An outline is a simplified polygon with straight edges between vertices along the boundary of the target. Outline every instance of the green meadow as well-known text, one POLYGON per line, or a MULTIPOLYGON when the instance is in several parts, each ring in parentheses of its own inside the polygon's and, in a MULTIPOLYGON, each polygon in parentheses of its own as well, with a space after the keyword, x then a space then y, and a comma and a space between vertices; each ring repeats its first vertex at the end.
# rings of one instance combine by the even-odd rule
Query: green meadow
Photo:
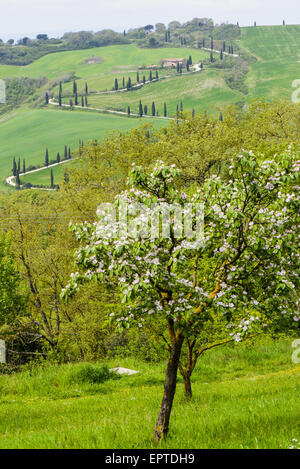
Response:
MULTIPOLYGON (((90 112, 74 112, 48 108, 49 109, 23 109, 0 123, 0 163, 1 189, 4 188, 4 181, 11 174, 13 157, 25 159, 27 167, 31 165, 44 165, 46 147, 49 151, 49 159, 56 159, 58 151, 63 158, 65 144, 76 152, 80 138, 86 142, 91 139, 100 139, 116 130, 126 131, 140 124, 140 119, 133 119, 90 112)), ((32 175, 38 184, 44 184, 39 182, 42 171, 32 175)), ((162 125, 165 123, 158 120, 153 125, 162 125)), ((146 120, 151 123, 152 119, 146 120)))
POLYGON ((251 65, 246 81, 249 91, 249 98, 257 97, 266 99, 283 98, 290 101, 293 90, 292 85, 293 80, 300 79, 300 25, 289 25, 287 26, 267 26, 242 28, 242 37, 240 43, 240 47, 247 50, 257 58, 257 62, 251 65))
MULTIPOLYGON (((112 449, 153 448, 152 434, 163 391, 165 363, 151 364, 128 358, 118 358, 105 363, 110 367, 123 366, 140 371, 137 375, 101 380, 101 363, 87 364, 49 365, 42 367, 28 367, 25 371, 9 376, 0 375, 0 448, 108 448, 112 449)), ((193 398, 189 402, 183 397, 183 380, 179 377, 168 439, 162 442, 161 448, 255 449, 288 448, 296 437, 300 441, 299 414, 299 385, 300 367, 291 361, 291 341, 282 340, 275 342, 263 341, 256 344, 246 344, 239 346, 231 346, 208 353, 199 362, 193 376, 193 398)))

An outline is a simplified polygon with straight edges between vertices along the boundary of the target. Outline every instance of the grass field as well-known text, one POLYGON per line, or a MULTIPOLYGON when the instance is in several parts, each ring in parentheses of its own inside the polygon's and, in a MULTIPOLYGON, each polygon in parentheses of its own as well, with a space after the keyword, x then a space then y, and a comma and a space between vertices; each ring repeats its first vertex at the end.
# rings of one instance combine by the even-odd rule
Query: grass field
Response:
POLYGON ((242 94, 227 87, 222 76, 222 72, 209 69, 191 75, 177 76, 158 82, 153 83, 138 90, 128 92, 103 95, 91 95, 89 98, 89 104, 93 107, 103 107, 115 109, 126 110, 128 105, 131 107, 132 112, 138 112, 138 104, 140 100, 147 105, 150 113, 152 101, 154 101, 159 114, 163 116, 164 102, 166 102, 169 116, 174 116, 176 112, 176 107, 182 101, 184 109, 190 111, 194 108, 198 112, 208 111, 210 113, 216 113, 216 111, 242 99, 242 94))
POLYGON ((30 182, 33 185, 39 185, 50 186, 51 178, 51 168, 53 172, 54 182, 55 185, 63 182, 66 170, 71 168, 77 162, 73 161, 70 161, 44 170, 30 174, 21 177, 21 182, 22 184, 30 182))
MULTIPOLYGON (((194 64, 210 57, 208 52, 197 49, 179 48, 141 49, 134 45, 123 45, 49 54, 29 65, 21 67, 0 65, 0 78, 28 76, 34 78, 45 76, 50 80, 57 80, 67 75, 75 75, 77 82, 78 91, 80 95, 87 81, 89 89, 89 106, 98 108, 124 110, 130 105, 132 113, 137 113, 139 100, 148 107, 149 114, 153 100, 161 116, 166 102, 169 117, 174 115, 177 105, 182 101, 184 110, 218 114, 220 110, 230 104, 248 102, 255 97, 262 97, 266 99, 283 98, 290 100, 293 91, 292 82, 300 77, 300 25, 289 26, 262 26, 243 28, 238 47, 257 57, 257 63, 251 64, 246 80, 249 93, 245 95, 228 87, 224 80, 222 70, 205 68, 202 72, 182 76, 178 75, 146 86, 139 90, 105 95, 95 94, 105 90, 111 90, 114 84, 114 79, 118 77, 120 87, 122 76, 127 81, 129 75, 136 83, 136 72, 138 68, 160 63, 163 58, 192 56, 194 64)), ((46 109, 21 109, 12 117, 5 116, 0 121, 0 186, 3 191, 3 181, 11 172, 12 161, 13 157, 25 159, 27 165, 43 164, 46 146, 50 149, 50 159, 56 158, 57 152, 62 153, 65 144, 76 150, 79 140, 100 139, 109 131, 116 129, 126 130, 139 124, 140 120, 117 116, 88 113, 79 110, 62 112, 50 107, 46 109)), ((26 175, 26 181, 42 184, 49 179, 49 174, 40 172, 30 177, 26 175)), ((72 92, 72 83, 65 83, 62 90, 66 96, 64 102, 69 104, 69 96, 72 92)), ((140 71, 140 79, 144 73, 148 80, 149 71, 140 71)), ((162 126, 166 123, 156 119, 155 125, 162 126)), ((165 71, 160 70, 158 74, 163 75, 165 71)), ((57 88, 52 92, 57 95, 57 88)), ((40 93, 44 93, 48 85, 40 93)))
POLYGON ((159 65, 160 61, 165 58, 180 57, 188 58, 191 54, 195 63, 209 57, 208 53, 197 49, 179 48, 141 49, 134 45, 117 45, 84 50, 72 51, 49 54, 26 66, 14 66, 0 65, 0 77, 3 78, 27 76, 34 78, 44 76, 51 80, 58 79, 69 74, 74 74, 79 80, 79 90, 81 85, 80 78, 84 82, 88 80, 90 87, 90 91, 98 90, 112 89, 115 77, 129 76, 130 71, 135 73, 131 77, 136 77, 136 71, 139 66, 159 65))
MULTIPOLYGON (((46 147, 49 151, 49 159, 55 159, 58 151, 63 157, 65 145, 70 146, 73 152, 78 149, 79 138, 86 142, 90 139, 100 139, 114 130, 125 131, 140 124, 140 119, 132 119, 89 112, 75 112, 58 110, 50 109, 23 109, 9 119, 0 123, 0 169, 2 188, 6 177, 11 174, 13 157, 25 159, 27 167, 31 165, 44 165, 46 147)), ((34 175, 36 181, 42 177, 42 171, 34 175)), ((157 120, 154 125, 165 125, 163 121, 157 120)), ((148 118, 147 123, 154 122, 148 118)))
MULTIPOLYGON (((106 381, 101 384, 92 384, 87 378, 79 380, 78 373, 87 372, 85 364, 54 366, 34 368, 12 376, 0 376, 0 448, 153 448, 152 433, 162 396, 165 368, 165 364, 150 364, 131 359, 120 359, 108 362, 108 366, 124 366, 138 370, 141 374, 106 381)), ((162 443, 162 448, 289 448, 294 437, 300 441, 299 388, 300 367, 291 361, 291 341, 283 341, 263 342, 254 345, 246 344, 235 347, 231 346, 210 352, 202 358, 193 375, 193 399, 189 401, 184 400, 182 379, 179 378, 171 421, 170 437, 162 443)), ((101 364, 93 364, 98 369, 101 364)))
POLYGON ((300 79, 300 25, 290 25, 286 26, 267 26, 242 28, 242 38, 240 42, 240 46, 246 49, 258 59, 256 63, 251 65, 247 80, 247 84, 249 91, 249 98, 257 97, 269 99, 278 98, 283 98, 290 101, 293 90, 292 85, 293 80, 300 79))

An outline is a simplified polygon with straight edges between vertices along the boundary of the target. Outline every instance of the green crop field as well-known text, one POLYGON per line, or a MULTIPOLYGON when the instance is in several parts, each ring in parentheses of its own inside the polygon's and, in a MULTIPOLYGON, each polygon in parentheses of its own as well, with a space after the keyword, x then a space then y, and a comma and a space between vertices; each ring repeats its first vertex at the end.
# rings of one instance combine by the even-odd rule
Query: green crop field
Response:
MULTIPOLYGON (((165 364, 151 364, 132 359, 106 362, 108 366, 123 366, 138 370, 140 374, 111 380, 100 383, 90 382, 88 377, 96 374, 90 371, 99 369, 100 364, 55 365, 44 368, 34 368, 12 376, 0 376, 0 448, 112 448, 116 449, 153 448, 152 434, 163 391, 165 364)), ((169 436, 162 444, 161 448, 227 448, 243 449, 248 448, 288 448, 296 437, 299 441, 299 366, 291 363, 291 347, 289 341, 267 342, 251 345, 247 344, 237 347, 228 347, 211 352, 202 358, 193 375, 194 398, 190 401, 184 400, 182 380, 179 376, 169 436)))

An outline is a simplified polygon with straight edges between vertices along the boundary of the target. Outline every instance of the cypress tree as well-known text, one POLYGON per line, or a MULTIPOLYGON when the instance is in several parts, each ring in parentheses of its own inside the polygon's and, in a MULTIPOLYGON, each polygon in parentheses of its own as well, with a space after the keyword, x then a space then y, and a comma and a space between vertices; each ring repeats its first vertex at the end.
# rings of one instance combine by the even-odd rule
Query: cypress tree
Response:
POLYGON ((85 84, 85 94, 88 95, 88 85, 86 81, 85 84))
POLYGON ((223 115, 221 111, 220 113, 219 117, 219 121, 221 121, 222 123, 223 119, 223 115))
POLYGON ((139 101, 139 116, 142 117, 143 115, 143 107, 141 101, 139 101))
POLYGON ((140 81, 139 72, 137 72, 137 83, 141 82, 140 81))
POLYGON ((84 97, 82 93, 81 98, 81 106, 84 107, 84 97))
POLYGON ((60 89, 58 99, 58 103, 61 108, 62 105, 62 93, 60 89))
POLYGON ((64 159, 67 160, 68 158, 68 154, 67 145, 65 145, 64 152, 64 159))
POLYGON ((212 38, 211 36, 211 48, 210 46, 211 50, 213 50, 214 46, 213 36, 212 38))
POLYGON ((223 41, 223 52, 226 51, 226 43, 227 42, 223 41))
POLYGON ((89 95, 85 94, 85 106, 88 107, 88 97, 87 96, 89 95))
POLYGON ((149 81, 151 82, 153 77, 152 76, 152 71, 150 71, 149 76, 149 81))
POLYGON ((168 42, 170 42, 170 30, 168 30, 167 33, 168 42))
POLYGON ((69 146, 68 151, 68 159, 71 159, 72 157, 71 150, 69 146))
POLYGON ((75 80, 73 82, 73 92, 74 98, 77 93, 77 84, 75 80))
POLYGON ((129 76, 127 83, 127 90, 130 90, 132 87, 131 79, 129 76))
POLYGON ((60 80, 59 85, 59 91, 62 95, 62 83, 60 80))
POLYGON ((180 71, 179 61, 178 63, 177 61, 177 73, 181 72, 180 71))
POLYGON ((179 71, 181 75, 182 73, 182 63, 180 63, 179 71))
POLYGON ((144 105, 144 114, 147 115, 148 109, 147 105, 144 105))
POLYGON ((145 84, 146 83, 146 79, 144 74, 143 79, 143 83, 145 84))
POLYGON ((75 96, 75 106, 79 105, 78 104, 78 96, 77 91, 76 89, 75 96))
POLYGON ((49 103, 49 95, 47 91, 45 95, 45 100, 47 106, 49 103))
POLYGON ((187 62, 186 64, 186 68, 189 73, 190 70, 189 63, 187 62))
POLYGON ((164 105, 164 117, 167 117, 167 106, 165 102, 164 105))
POLYGON ((155 102, 153 100, 152 105, 152 116, 155 116, 156 114, 155 102))
POLYGON ((118 86, 119 88, 118 84, 118 80, 119 79, 115 78, 114 90, 118 90, 118 86))
POLYGON ((168 42, 168 35, 166 30, 165 35, 165 42, 168 42))
POLYGON ((26 166, 25 159, 23 159, 23 174, 27 173, 26 172, 26 166))
POLYGON ((220 60, 223 60, 223 52, 221 49, 220 54, 220 60))
POLYGON ((48 149, 46 149, 45 160, 45 166, 47 166, 48 168, 49 162, 49 156, 48 149))
POLYGON ((16 182, 17 188, 20 188, 21 184, 19 173, 19 171, 17 171, 16 176, 16 182))
POLYGON ((159 75, 157 69, 156 71, 156 79, 158 80, 159 79, 159 75))
POLYGON ((130 116, 131 113, 130 106, 128 106, 127 111, 128 116, 130 116))
POLYGON ((180 111, 182 114, 183 110, 183 103, 184 102, 180 101, 180 111))
POLYGON ((54 179, 53 170, 51 167, 50 178, 50 187, 53 188, 54 186, 54 179))
POLYGON ((285 20, 283 20, 283 26, 285 26, 286 22, 285 24, 285 20))
POLYGON ((21 167, 21 162, 19 157, 18 162, 18 173, 20 173, 21 167))
POLYGON ((123 76, 122 85, 123 90, 125 87, 125 79, 123 76))
POLYGON ((12 170, 13 176, 16 176, 17 172, 17 166, 16 161, 14 156, 13 161, 13 166, 12 170))
POLYGON ((189 65, 192 65, 192 58, 190 54, 189 59, 189 65))
POLYGON ((61 160, 60 158, 60 154, 58 151, 57 156, 57 160, 56 160, 58 164, 61 160))

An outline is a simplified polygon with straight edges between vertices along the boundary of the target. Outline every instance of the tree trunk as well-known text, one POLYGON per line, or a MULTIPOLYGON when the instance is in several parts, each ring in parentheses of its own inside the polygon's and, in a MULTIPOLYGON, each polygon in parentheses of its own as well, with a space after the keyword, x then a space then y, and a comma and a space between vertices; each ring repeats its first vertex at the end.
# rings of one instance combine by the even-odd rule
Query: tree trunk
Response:
POLYGON ((185 373, 181 376, 183 376, 184 386, 184 392, 185 396, 187 399, 191 399, 192 397, 191 377, 191 373, 185 373))
POLYGON ((172 345, 166 373, 166 377, 164 387, 164 394, 156 424, 154 432, 154 441, 158 443, 167 435, 169 427, 169 421, 176 389, 177 373, 182 346, 184 337, 180 335, 180 336, 175 339, 172 345))

